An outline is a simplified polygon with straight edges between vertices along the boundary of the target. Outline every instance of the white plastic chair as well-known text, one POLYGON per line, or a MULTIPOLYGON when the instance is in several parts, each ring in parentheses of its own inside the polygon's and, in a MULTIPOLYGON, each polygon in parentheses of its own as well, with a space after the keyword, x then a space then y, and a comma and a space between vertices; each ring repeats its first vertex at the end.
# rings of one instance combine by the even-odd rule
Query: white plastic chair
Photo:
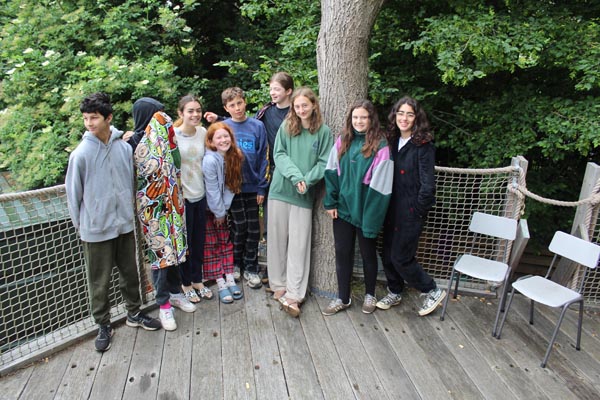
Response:
POLYGON ((555 254, 545 276, 526 276, 513 283, 505 313, 500 324, 496 337, 500 339, 502 329, 516 290, 531 300, 529 324, 533 324, 534 303, 538 302, 554 308, 563 307, 544 357, 540 367, 545 367, 564 316, 568 308, 575 303, 579 303, 579 312, 576 350, 580 350, 580 346, 584 305, 584 298, 581 293, 587 272, 586 268, 577 291, 565 287, 549 279, 554 264, 559 256, 563 257, 589 268, 596 268, 600 255, 600 246, 557 230, 548 249, 555 254))
MULTIPOLYGON (((453 266, 450 278, 448 284, 448 294, 450 292, 453 281, 456 277, 456 284, 453 297, 456 298, 458 293, 458 285, 461 273, 478 279, 495 282, 504 282, 501 295, 492 335, 495 336, 500 314, 503 307, 504 301, 507 291, 508 281, 510 274, 510 268, 507 263, 469 254, 463 254, 457 258, 453 266)), ((470 251, 473 252, 479 235, 485 235, 509 241, 515 240, 517 229, 517 221, 513 219, 488 214, 476 211, 473 215, 469 226, 469 230, 474 233, 473 239, 470 251)), ((450 296, 447 296, 444 303, 440 319, 443 321, 450 296)), ((507 251, 508 246, 504 246, 504 252, 507 251)), ((508 259, 505 252, 503 259, 508 259)))

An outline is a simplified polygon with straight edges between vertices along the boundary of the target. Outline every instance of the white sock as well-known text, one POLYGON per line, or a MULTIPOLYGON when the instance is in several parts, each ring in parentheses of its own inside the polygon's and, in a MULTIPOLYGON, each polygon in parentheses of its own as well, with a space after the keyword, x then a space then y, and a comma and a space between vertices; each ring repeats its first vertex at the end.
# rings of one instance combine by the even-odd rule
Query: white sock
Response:
POLYGON ((217 278, 216 280, 218 287, 219 290, 222 290, 227 288, 227 286, 224 279, 222 278, 217 278))
POLYGON ((234 279, 233 274, 225 274, 227 285, 228 287, 236 284, 234 279))

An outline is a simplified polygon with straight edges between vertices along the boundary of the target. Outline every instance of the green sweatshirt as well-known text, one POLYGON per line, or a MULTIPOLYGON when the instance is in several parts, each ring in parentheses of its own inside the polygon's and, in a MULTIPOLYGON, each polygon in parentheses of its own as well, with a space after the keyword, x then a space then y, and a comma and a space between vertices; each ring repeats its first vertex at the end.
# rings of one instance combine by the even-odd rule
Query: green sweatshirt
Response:
POLYGON ((304 128, 299 135, 291 137, 288 132, 284 121, 277 134, 274 146, 274 155, 275 169, 269 191, 269 199, 274 199, 289 203, 304 208, 313 208, 314 198, 314 187, 323 177, 329 153, 333 144, 333 137, 330 130, 326 125, 322 125, 313 135, 304 128), (296 184, 303 181, 307 184, 307 191, 301 195, 296 188, 296 184))
POLYGON ((364 236, 368 238, 375 238, 382 226, 391 196, 394 168, 386 141, 381 141, 378 151, 367 158, 360 152, 365 142, 365 135, 357 133, 346 152, 338 159, 341 146, 341 138, 337 140, 331 151, 325 172, 326 194, 324 201, 324 209, 337 209, 338 217, 361 229, 364 236))

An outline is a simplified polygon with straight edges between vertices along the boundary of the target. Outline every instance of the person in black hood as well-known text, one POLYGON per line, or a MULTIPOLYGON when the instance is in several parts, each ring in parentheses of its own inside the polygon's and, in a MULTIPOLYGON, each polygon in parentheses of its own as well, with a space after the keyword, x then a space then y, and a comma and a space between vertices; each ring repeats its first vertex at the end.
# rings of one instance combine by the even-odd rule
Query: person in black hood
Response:
POLYGON ((144 134, 145 130, 153 116, 158 111, 164 111, 164 105, 155 99, 148 97, 142 97, 135 102, 133 106, 134 131, 129 131, 124 134, 123 139, 129 143, 134 151, 142 138, 144 134))

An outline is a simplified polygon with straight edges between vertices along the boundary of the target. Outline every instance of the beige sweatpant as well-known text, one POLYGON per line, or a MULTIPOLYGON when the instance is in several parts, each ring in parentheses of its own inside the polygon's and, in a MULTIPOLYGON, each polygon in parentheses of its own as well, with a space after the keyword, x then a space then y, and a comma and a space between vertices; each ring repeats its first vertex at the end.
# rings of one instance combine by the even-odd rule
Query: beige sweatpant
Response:
POLYGON ((275 291, 284 289, 288 299, 300 302, 304 299, 307 290, 310 268, 312 221, 312 209, 303 208, 278 200, 268 200, 268 207, 269 211, 268 226, 267 264, 270 288, 275 291))

